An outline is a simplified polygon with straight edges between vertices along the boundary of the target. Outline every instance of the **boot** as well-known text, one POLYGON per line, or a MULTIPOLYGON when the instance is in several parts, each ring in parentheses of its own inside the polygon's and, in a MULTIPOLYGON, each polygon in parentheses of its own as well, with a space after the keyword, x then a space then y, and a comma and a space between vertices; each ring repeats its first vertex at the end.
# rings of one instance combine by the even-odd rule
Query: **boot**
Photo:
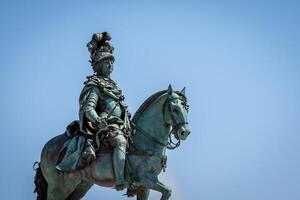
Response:
POLYGON ((122 145, 115 147, 113 153, 113 164, 115 175, 115 181, 116 185, 115 187, 117 191, 119 191, 129 187, 129 183, 124 177, 125 164, 126 156, 126 145, 122 145))

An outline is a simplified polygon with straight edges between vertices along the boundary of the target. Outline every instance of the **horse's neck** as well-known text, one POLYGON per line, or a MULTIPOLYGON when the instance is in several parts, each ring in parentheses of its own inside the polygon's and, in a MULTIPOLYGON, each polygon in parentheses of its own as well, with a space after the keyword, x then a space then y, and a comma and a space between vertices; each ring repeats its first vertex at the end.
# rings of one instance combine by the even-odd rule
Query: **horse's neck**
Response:
POLYGON ((168 138, 169 128, 165 127, 164 122, 162 108, 163 110, 163 105, 167 97, 162 96, 150 105, 148 109, 143 113, 135 123, 137 128, 136 132, 133 139, 134 145, 138 151, 152 151, 161 154, 165 153, 166 148, 150 139, 153 138, 158 141, 162 144, 167 144, 168 138))

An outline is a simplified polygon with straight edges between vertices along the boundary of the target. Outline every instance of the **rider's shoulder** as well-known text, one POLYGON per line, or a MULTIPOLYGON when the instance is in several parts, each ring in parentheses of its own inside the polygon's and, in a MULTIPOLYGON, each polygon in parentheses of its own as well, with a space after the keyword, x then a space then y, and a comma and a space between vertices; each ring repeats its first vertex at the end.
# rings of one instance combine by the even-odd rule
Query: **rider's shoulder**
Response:
POLYGON ((101 77, 94 75, 90 75, 92 76, 87 76, 86 79, 87 79, 84 83, 85 87, 96 86, 101 88, 105 86, 106 82, 104 78, 103 80, 103 77, 101 77))
POLYGON ((94 90, 98 91, 98 87, 99 87, 97 82, 93 75, 92 76, 88 76, 85 78, 87 78, 82 89, 81 94, 86 93, 88 91, 94 90))

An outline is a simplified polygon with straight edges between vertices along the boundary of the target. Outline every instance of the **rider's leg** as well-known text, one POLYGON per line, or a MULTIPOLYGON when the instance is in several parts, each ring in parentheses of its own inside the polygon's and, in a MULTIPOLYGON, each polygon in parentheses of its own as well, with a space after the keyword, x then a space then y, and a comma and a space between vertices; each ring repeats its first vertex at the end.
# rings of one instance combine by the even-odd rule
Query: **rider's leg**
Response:
POLYGON ((126 155, 126 149, 127 143, 126 139, 123 134, 119 134, 109 140, 114 149, 113 152, 113 163, 115 176, 116 188, 118 190, 122 190, 130 185, 129 184, 125 179, 124 176, 125 165, 126 155))

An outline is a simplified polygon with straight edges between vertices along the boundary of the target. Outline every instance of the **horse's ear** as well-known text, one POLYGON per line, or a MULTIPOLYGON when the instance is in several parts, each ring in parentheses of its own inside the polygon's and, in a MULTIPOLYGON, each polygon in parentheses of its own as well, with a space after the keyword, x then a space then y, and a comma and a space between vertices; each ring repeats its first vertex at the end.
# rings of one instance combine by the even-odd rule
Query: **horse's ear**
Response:
POLYGON ((173 91, 172 87, 169 83, 168 90, 167 91, 169 95, 172 95, 173 91))
POLYGON ((180 94, 181 92, 184 96, 185 94, 186 87, 185 87, 181 90, 180 94))

